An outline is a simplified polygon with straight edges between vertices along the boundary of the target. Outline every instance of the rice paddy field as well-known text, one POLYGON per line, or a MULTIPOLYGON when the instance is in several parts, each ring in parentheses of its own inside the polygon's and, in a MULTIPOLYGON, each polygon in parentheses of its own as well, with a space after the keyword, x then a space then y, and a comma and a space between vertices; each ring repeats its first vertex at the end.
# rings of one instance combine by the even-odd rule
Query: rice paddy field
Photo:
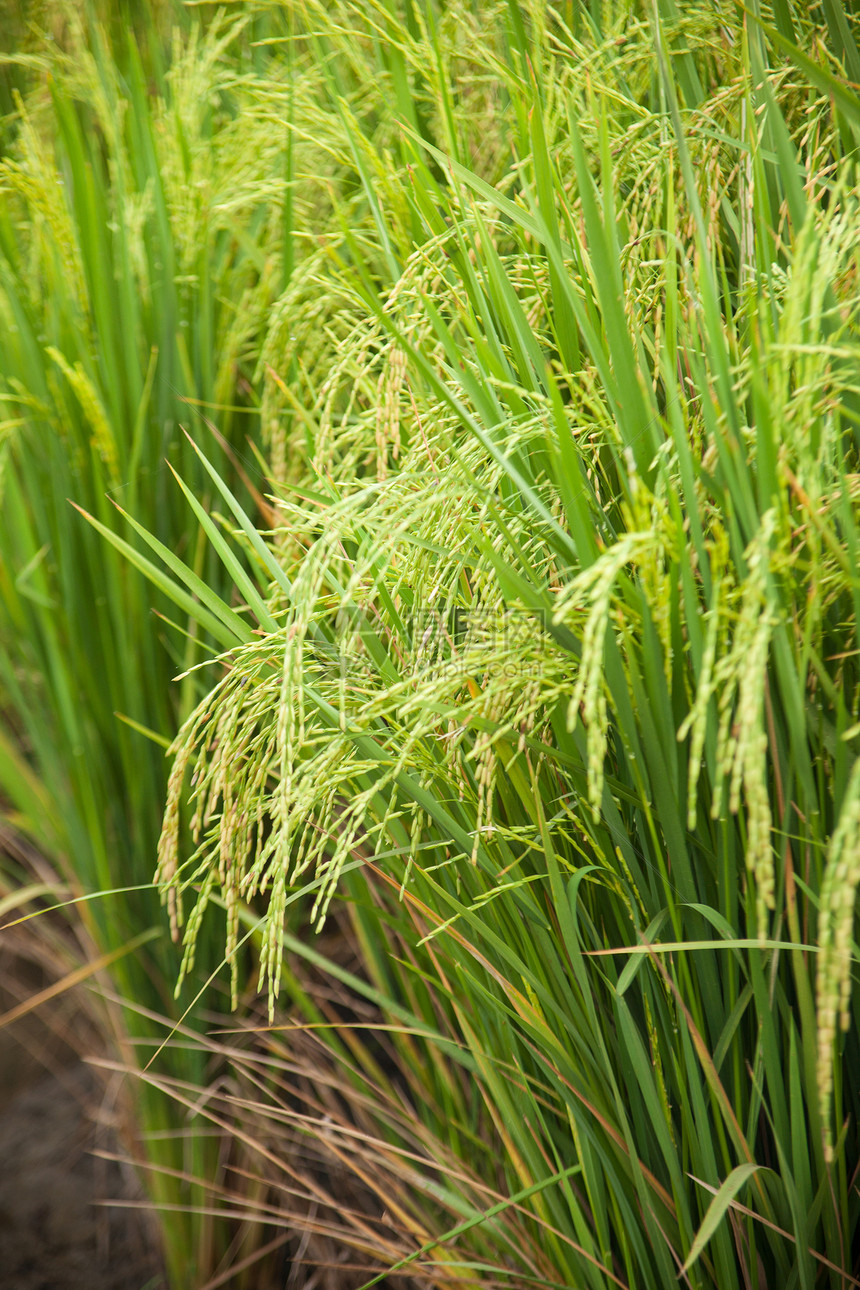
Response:
MULTIPOLYGON (((860 1285, 860 1071, 857 894, 860 878, 860 10, 854 0, 331 0, 237 0, 233 3, 1 2, 0 28, 0 1028, 4 1063, 26 1048, 53 1078, 84 1057, 114 1136, 95 1140, 107 1210, 145 1215, 121 1289, 608 1290, 843 1290, 860 1285)), ((104 1220, 85 1277, 132 1245, 104 1220)), ((20 1290, 85 1284, 38 1269, 20 1290)))

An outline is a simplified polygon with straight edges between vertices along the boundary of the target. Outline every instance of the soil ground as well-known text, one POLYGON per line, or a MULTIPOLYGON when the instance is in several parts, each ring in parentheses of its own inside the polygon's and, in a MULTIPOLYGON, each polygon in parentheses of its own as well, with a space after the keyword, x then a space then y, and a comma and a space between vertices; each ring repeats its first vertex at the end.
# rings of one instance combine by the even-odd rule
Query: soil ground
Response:
POLYGON ((78 1060, 49 1074, 26 1060, 11 1037, 4 1038, 0 1052, 2 1099, 0 1106, 0 1287, 4 1290, 164 1290, 151 1214, 133 1205, 141 1200, 141 1189, 132 1171, 93 1153, 120 1150, 104 1083, 87 1064, 78 1060), (119 1200, 133 1203, 132 1207, 102 1203, 119 1200))

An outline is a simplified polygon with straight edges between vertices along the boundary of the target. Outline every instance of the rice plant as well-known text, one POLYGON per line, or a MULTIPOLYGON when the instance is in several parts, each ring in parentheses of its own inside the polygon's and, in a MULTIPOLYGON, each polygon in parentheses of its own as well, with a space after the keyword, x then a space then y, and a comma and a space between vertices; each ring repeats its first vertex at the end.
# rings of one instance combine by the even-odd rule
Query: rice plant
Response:
MULTIPOLYGON (((349 983, 382 1008, 389 1059, 404 1071, 398 1120, 377 1087, 364 1106, 379 1153, 410 1151, 413 1169, 397 1232, 362 1232, 380 1267, 451 1285, 843 1287, 858 1281, 857 1011, 852 985, 860 812, 858 703, 857 128, 855 16, 845 7, 570 5, 511 3, 492 5, 283 6, 289 76, 260 85, 268 119, 289 129, 293 241, 259 364, 272 484, 264 534, 201 436, 177 487, 236 589, 227 597, 129 505, 130 540, 93 513, 93 528, 198 622, 213 644, 211 686, 176 735, 157 871, 188 973, 214 906, 224 906, 234 998, 245 983, 239 945, 257 938, 260 982, 276 1021, 279 987, 316 955, 302 920, 322 926, 332 901, 345 901, 364 967, 349 983)), ((348 1026, 331 1049, 345 1087, 370 1091, 373 1053, 342 1057, 348 1026)), ((337 1137, 324 1096, 300 1131, 337 1137)))

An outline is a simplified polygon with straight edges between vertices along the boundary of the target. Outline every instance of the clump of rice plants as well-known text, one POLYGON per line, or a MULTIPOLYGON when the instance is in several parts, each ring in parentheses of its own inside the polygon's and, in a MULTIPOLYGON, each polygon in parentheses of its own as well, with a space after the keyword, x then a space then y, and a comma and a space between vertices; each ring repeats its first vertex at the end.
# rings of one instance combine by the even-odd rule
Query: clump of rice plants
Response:
MULTIPOLYGON (((290 277, 264 352, 274 495, 269 533, 261 535, 215 465, 200 453, 235 543, 184 485, 192 510, 235 581, 240 605, 229 604, 132 520, 143 544, 126 552, 185 605, 192 590, 219 648, 214 686, 178 731, 158 871, 189 971, 208 905, 224 904, 235 993, 244 926, 260 915, 260 978, 273 1016, 285 958, 314 952, 295 937, 294 907, 320 926, 333 899, 345 897, 377 999, 392 1012, 391 1048, 425 1090, 406 1096, 443 1151, 446 1198, 460 1196, 464 1222, 430 1229, 392 1266, 487 1284, 607 1286, 845 1286, 858 1278, 857 1006, 852 986, 860 814, 858 626, 858 348, 855 17, 833 4, 823 17, 787 3, 756 11, 650 6, 488 6, 480 34, 468 6, 387 8, 371 24, 347 4, 331 14, 298 7, 319 72, 303 63, 288 102, 314 102, 331 164, 318 205, 330 222, 290 277), (480 1209, 451 1158, 472 1159, 476 1129, 498 1165, 501 1203, 480 1209), (382 85, 395 87, 393 114, 361 73, 371 49, 384 51, 382 85), (476 134, 475 122, 503 131, 511 156, 476 134)), ((380 1138, 403 1132, 379 1115, 380 1138)), ((414 1182, 431 1190, 426 1160, 414 1182)))

